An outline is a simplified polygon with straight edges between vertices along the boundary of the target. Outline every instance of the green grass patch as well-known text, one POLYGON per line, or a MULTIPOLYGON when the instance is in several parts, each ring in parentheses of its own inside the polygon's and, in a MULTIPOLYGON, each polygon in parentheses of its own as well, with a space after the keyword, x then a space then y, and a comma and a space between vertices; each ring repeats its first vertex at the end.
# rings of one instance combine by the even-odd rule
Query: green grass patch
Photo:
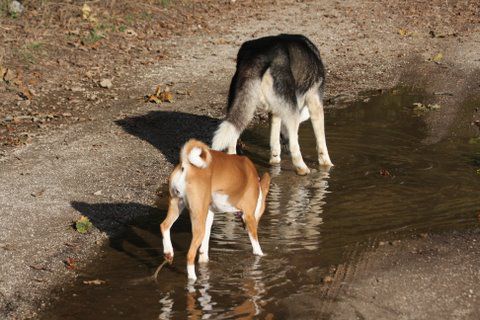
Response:
POLYGON ((22 63, 27 64, 33 64, 37 62, 37 58, 41 56, 43 54, 44 50, 44 43, 37 41, 32 41, 15 50, 16 54, 19 58, 22 63))
POLYGON ((96 28, 92 30, 91 30, 87 36, 82 39, 82 43, 85 45, 92 44, 97 42, 106 37, 96 28))
POLYGON ((161 5, 165 8, 169 6, 170 4, 170 0, 161 0, 159 1, 161 5))
POLYGON ((469 139, 469 144, 476 144, 480 145, 480 137, 474 137, 469 139))

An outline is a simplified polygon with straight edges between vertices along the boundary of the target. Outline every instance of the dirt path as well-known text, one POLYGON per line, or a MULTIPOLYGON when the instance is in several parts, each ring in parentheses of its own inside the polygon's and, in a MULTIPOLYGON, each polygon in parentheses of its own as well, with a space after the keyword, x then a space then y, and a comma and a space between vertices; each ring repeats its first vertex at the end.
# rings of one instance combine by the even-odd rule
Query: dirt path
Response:
MULTIPOLYGON (((49 301, 47 293, 54 287, 60 288, 76 275, 76 271, 67 269, 64 262, 69 258, 75 259, 77 268, 95 258, 95 246, 120 230, 131 218, 147 213, 145 206, 154 203, 156 189, 164 182, 176 158, 178 146, 191 136, 208 139, 217 118, 221 118, 230 78, 233 72, 236 52, 242 42, 253 37, 284 32, 307 34, 319 47, 328 68, 327 101, 338 106, 357 97, 361 91, 388 88, 404 81, 412 81, 430 92, 448 91, 454 95, 439 96, 439 102, 447 106, 436 118, 430 120, 432 137, 438 138, 455 117, 455 102, 466 97, 466 92, 479 89, 478 72, 480 67, 478 22, 480 13, 475 7, 467 5, 446 6, 445 1, 433 1, 428 8, 416 3, 361 3, 354 1, 321 3, 306 1, 278 1, 271 5, 266 5, 241 21, 233 19, 230 26, 225 19, 219 20, 223 31, 191 35, 181 35, 162 41, 160 45, 170 49, 169 57, 152 66, 133 68, 115 80, 109 94, 112 98, 101 108, 92 108, 91 120, 40 133, 28 145, 6 150, 0 156, 0 309, 1 317, 22 318, 33 316, 49 301), (97 229, 88 235, 77 234, 70 225, 79 218, 78 202, 94 203, 117 202, 124 205, 114 212, 98 212, 89 217, 97 229), (144 103, 137 98, 152 92, 157 84, 172 82, 175 103, 158 106, 144 103), (427 61, 439 53, 444 55, 438 62, 427 61)), ((91 102, 85 99, 81 105, 87 107, 91 102)), ((240 2, 234 12, 243 10, 240 2)))

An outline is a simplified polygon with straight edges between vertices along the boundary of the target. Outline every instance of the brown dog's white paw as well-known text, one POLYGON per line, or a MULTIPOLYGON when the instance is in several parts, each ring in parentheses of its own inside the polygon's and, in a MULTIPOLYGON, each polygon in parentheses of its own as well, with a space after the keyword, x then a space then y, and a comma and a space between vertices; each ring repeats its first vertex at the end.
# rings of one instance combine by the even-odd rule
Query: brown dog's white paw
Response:
POLYGON ((195 282, 197 279, 197 277, 195 273, 195 266, 193 265, 187 265, 187 269, 188 277, 189 282, 195 282))
POLYGON ((164 258, 168 263, 172 264, 173 262, 173 253, 167 252, 169 253, 164 253, 164 258))

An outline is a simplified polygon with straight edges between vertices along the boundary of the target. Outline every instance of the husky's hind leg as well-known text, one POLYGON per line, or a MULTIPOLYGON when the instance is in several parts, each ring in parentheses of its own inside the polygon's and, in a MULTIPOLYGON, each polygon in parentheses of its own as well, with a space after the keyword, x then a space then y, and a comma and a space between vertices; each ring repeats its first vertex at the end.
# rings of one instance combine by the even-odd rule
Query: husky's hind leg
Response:
POLYGON ((281 151, 280 137, 281 125, 281 118, 273 113, 271 120, 270 144, 271 150, 271 155, 269 163, 272 164, 276 164, 280 163, 281 159, 280 157, 281 151))

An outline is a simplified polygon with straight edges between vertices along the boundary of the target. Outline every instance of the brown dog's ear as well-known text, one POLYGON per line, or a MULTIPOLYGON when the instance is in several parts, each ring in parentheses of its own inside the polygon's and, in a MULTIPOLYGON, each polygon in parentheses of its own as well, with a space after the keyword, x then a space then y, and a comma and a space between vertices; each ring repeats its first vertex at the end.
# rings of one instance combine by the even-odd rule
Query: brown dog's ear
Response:
POLYGON ((269 191, 271 179, 269 174, 267 173, 268 172, 264 173, 260 181, 260 186, 264 197, 265 199, 269 191))

